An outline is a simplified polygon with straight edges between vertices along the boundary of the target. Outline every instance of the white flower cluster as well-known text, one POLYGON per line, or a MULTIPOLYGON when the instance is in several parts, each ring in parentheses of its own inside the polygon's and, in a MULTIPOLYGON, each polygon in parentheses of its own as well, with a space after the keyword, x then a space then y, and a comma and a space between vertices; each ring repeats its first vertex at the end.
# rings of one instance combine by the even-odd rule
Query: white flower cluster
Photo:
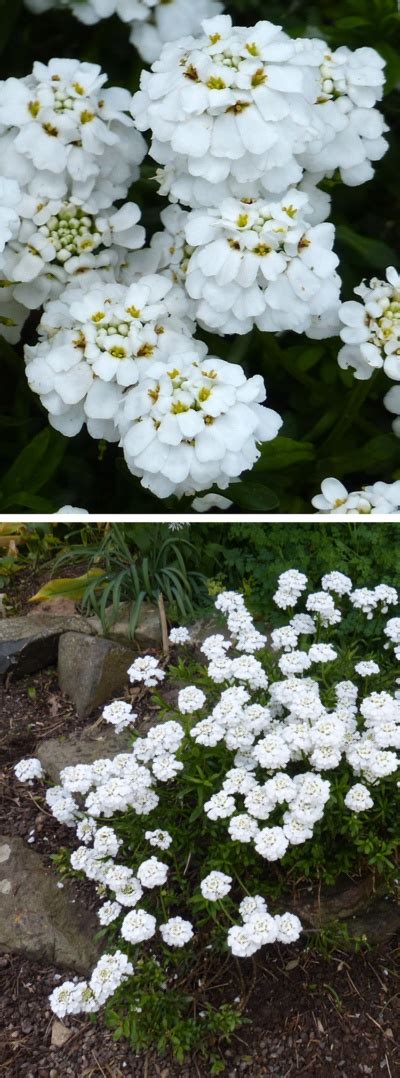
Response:
POLYGON ((357 514, 361 516, 373 514, 393 514, 398 512, 400 508, 400 480, 389 483, 379 481, 369 486, 364 487, 360 490, 349 492, 342 482, 335 478, 331 477, 324 480, 321 485, 321 493, 312 498, 312 504, 320 513, 329 514, 357 514))
POLYGON ((44 771, 39 758, 25 758, 19 761, 14 767, 14 771, 16 776, 19 781, 27 783, 30 785, 35 781, 44 778, 44 771))
MULTIPOLYGON (((342 612, 335 607, 330 591, 367 618, 399 604, 395 588, 381 583, 372 588, 354 588, 350 578, 337 570, 324 575, 321 590, 306 595, 307 576, 294 569, 281 574, 274 598, 279 609, 292 608, 302 598, 307 611, 294 614, 289 623, 273 631, 268 680, 262 663, 254 655, 254 644, 261 653, 267 639, 255 628, 241 594, 231 591, 221 592, 214 605, 227 617, 229 638, 217 632, 202 643, 212 687, 210 704, 204 690, 190 684, 179 692, 177 716, 190 715, 188 720, 168 719, 151 728, 145 736, 136 735, 131 751, 63 769, 59 786, 48 789, 47 803, 56 819, 74 828, 81 845, 71 854, 71 865, 97 884, 103 902, 98 914, 102 925, 117 922, 122 940, 136 944, 160 934, 167 947, 181 947, 190 941, 196 932, 191 922, 178 915, 160 923, 157 914, 157 887, 168 888, 169 865, 151 851, 155 848, 167 853, 175 836, 155 823, 159 801, 158 784, 173 783, 179 791, 179 774, 187 765, 192 741, 209 749, 221 744, 232 756, 228 767, 204 803, 204 815, 219 828, 225 828, 227 841, 245 843, 265 862, 281 861, 287 850, 312 839, 315 826, 327 813, 335 790, 329 774, 343 763, 355 776, 344 795, 345 811, 360 814, 374 807, 374 792, 384 778, 398 774, 400 742, 400 699, 386 688, 368 692, 363 678, 380 673, 378 664, 370 658, 355 663, 357 682, 336 680, 330 672, 338 656, 330 641, 319 639, 325 628, 339 624, 342 612), (123 843, 118 836, 118 814, 128 811, 143 821, 143 845, 132 868, 132 848, 125 865, 123 843), (317 665, 329 663, 329 683, 319 679, 317 665), (316 677, 308 673, 316 664, 316 677), (197 710, 203 714, 191 722, 197 710), (282 654, 271 664, 274 654, 282 654)), ((286 944, 297 939, 302 928, 297 917, 288 912, 271 917, 262 896, 245 896, 238 909, 243 923, 231 927, 226 939, 233 954, 246 957, 275 939, 286 944)), ((88 983, 67 982, 52 993, 51 1007, 59 1015, 97 1009, 133 970, 125 954, 103 955, 88 983)), ((233 875, 214 868, 195 882, 196 898, 222 905, 234 886, 233 875)), ((129 671, 130 679, 154 688, 165 675, 154 656, 136 658, 129 671)), ((388 646, 400 652, 400 619, 392 616, 384 627, 388 646)), ((42 774, 38 761, 27 760, 16 766, 18 776, 25 781, 42 774)), ((124 721, 129 706, 119 701, 105 709, 105 719, 124 721)))
POLYGON ((188 215, 185 232, 189 246, 194 249, 187 266, 186 287, 190 297, 196 301, 195 313, 199 324, 223 334, 248 333, 255 324, 260 330, 274 332, 290 329, 300 333, 308 330, 318 317, 320 326, 325 315, 330 323, 339 302, 341 281, 335 271, 339 259, 332 251, 335 227, 329 223, 310 226, 314 207, 306 193, 291 189, 279 201, 263 198, 226 199, 216 208, 194 211, 188 215))
POLYGON ((301 922, 297 916, 289 912, 279 915, 272 916, 268 912, 267 904, 261 895, 245 897, 238 908, 242 919, 242 925, 233 926, 228 933, 228 942, 233 955, 240 957, 250 957, 264 945, 279 942, 287 944, 294 942, 299 938, 301 931, 301 922))
MULTIPOLYGON (((116 13, 131 27, 131 37, 145 58, 155 61, 151 71, 142 71, 140 90, 132 97, 126 89, 105 87, 106 75, 94 64, 66 58, 34 63, 32 75, 4 80, 0 87, 0 331, 11 342, 18 341, 28 310, 45 308, 38 327, 38 343, 25 347, 27 380, 47 411, 51 425, 66 436, 75 436, 85 422, 91 437, 120 443, 129 471, 157 498, 193 496, 215 485, 223 491, 259 460, 259 444, 275 438, 283 420, 264 405, 266 392, 262 376, 248 377, 239 365, 208 355, 205 344, 193 338, 195 324, 219 334, 247 334, 255 324, 262 332, 292 330, 319 339, 339 332, 340 287, 329 196, 317 186, 339 169, 344 183, 359 184, 373 176, 372 163, 386 152, 385 123, 375 104, 382 98, 384 62, 372 48, 330 50, 321 39, 294 39, 267 20, 250 27, 234 27, 218 0, 168 0, 55 0, 55 6, 68 7, 87 25, 116 13), (151 155, 157 162, 160 193, 190 208, 171 205, 161 213, 163 227, 146 248, 138 205, 125 199, 147 149, 141 131, 151 129, 151 155)), ((376 317, 386 353, 382 363, 394 379, 395 329, 389 341, 387 322, 395 327, 398 280, 391 269, 376 317)), ((194 501, 194 509, 229 508, 229 500, 214 493, 194 501)), ((394 387, 384 401, 397 414, 398 390, 394 387)), ((28 0, 35 11, 47 10, 52 0, 28 0)))
POLYGON ((85 421, 91 436, 120 442, 130 472, 141 478, 142 484, 160 497, 189 494, 206 489, 214 482, 223 487, 255 463, 260 454, 257 443, 275 438, 282 421, 277 413, 262 406, 266 393, 261 376, 247 379, 241 367, 208 355, 206 346, 192 337, 192 324, 186 316, 184 293, 164 274, 151 274, 130 285, 97 282, 83 295, 72 284, 64 291, 63 298, 48 302, 38 328, 40 342, 25 349, 27 378, 31 389, 39 394, 53 427, 70 436, 78 432, 85 421))
POLYGON ((340 280, 335 270, 338 260, 333 252, 334 228, 326 222, 331 201, 316 185, 339 168, 344 183, 359 184, 373 176, 372 161, 382 157, 386 149, 384 119, 374 106, 382 98, 384 60, 372 49, 339 49, 333 52, 320 39, 292 40, 281 28, 263 20, 252 27, 233 27, 231 17, 223 15, 202 21, 202 34, 165 47, 150 73, 144 71, 131 108, 139 130, 152 130, 151 155, 162 167, 158 173, 161 194, 191 207, 192 213, 165 214, 165 237, 158 233, 151 253, 184 282, 201 326, 221 333, 248 333, 254 324, 266 331, 290 329, 321 338, 337 333, 340 280))
POLYGON ((198 0, 194 6, 191 0, 25 0, 28 8, 36 14, 40 14, 51 8, 62 9, 69 8, 82 23, 92 25, 115 14, 130 28, 129 39, 136 48, 145 62, 150 63, 157 59, 165 42, 173 41, 196 33, 200 30, 202 20, 216 14, 222 10, 222 4, 217 0, 198 0))
MULTIPOLYGON (((364 282, 354 289, 355 294, 361 297, 362 302, 350 301, 342 304, 339 310, 339 317, 343 327, 339 333, 345 343, 338 354, 338 362, 343 369, 352 368, 356 379, 369 379, 377 369, 382 369, 389 379, 400 382, 400 276, 394 267, 388 267, 385 282, 374 277, 368 284, 364 282)), ((394 432, 400 437, 400 386, 393 386, 384 397, 384 403, 388 411, 397 416, 392 425, 394 432)))
POLYGON ((171 197, 191 205, 217 205, 221 197, 244 195, 250 183, 249 194, 266 192, 280 194, 302 179, 305 170, 317 178, 341 168, 344 182, 362 183, 373 174, 370 162, 383 156, 387 145, 381 136, 386 129, 382 117, 373 106, 382 97, 384 60, 371 48, 352 51, 343 48, 332 54, 320 39, 292 39, 278 27, 264 20, 251 27, 233 27, 231 17, 223 15, 202 22, 203 34, 165 47, 150 73, 142 72, 141 89, 134 99, 133 111, 139 127, 152 129, 152 157, 167 168, 171 197), (329 78, 326 72, 327 52, 331 68, 329 78))
POLYGON ((129 186, 137 178, 146 147, 129 114, 131 95, 121 88, 104 88, 107 77, 97 65, 70 59, 52 59, 48 65, 35 61, 32 74, 21 79, 9 78, 0 85, 0 194, 3 205, 0 220, 0 267, 3 335, 16 341, 29 309, 40 307, 50 297, 60 296, 68 282, 74 278, 89 280, 112 278, 127 252, 142 245, 145 237, 144 229, 137 223, 141 213, 135 203, 127 202, 117 210, 112 203, 126 197, 129 186))

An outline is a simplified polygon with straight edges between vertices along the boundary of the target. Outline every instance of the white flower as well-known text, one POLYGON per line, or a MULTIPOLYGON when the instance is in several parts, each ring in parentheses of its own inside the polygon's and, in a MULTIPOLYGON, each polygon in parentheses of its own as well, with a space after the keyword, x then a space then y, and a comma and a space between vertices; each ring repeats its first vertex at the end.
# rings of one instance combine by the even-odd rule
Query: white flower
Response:
MULTIPOLYGON (((193 5, 191 0, 169 0, 168 6, 161 0, 143 0, 148 10, 147 17, 140 15, 132 20, 130 39, 137 49, 140 55, 147 63, 151 63, 159 57, 164 43, 176 40, 200 33, 201 25, 203 19, 212 17, 222 11, 222 3, 218 0, 198 0, 197 4, 193 5)), ((126 21, 123 13, 125 9, 124 0, 120 0, 121 17, 126 21)), ((139 5, 135 2, 135 15, 139 5)))
POLYGON ((229 929, 227 937, 228 945, 233 955, 240 957, 249 957, 255 953, 259 948, 260 944, 256 941, 250 920, 242 926, 234 926, 229 929))
POLYGON ((280 627, 272 631, 270 640, 272 649, 277 650, 284 649, 285 651, 289 651, 297 646, 298 638, 298 633, 292 624, 280 627))
POLYGON ((320 643, 322 644, 312 644, 309 650, 308 655, 311 662, 323 663, 333 661, 338 658, 336 650, 331 646, 333 645, 320 643))
POLYGON ((332 477, 324 480, 321 484, 321 494, 312 498, 312 504, 319 512, 332 514, 337 513, 345 514, 354 512, 362 515, 371 513, 371 504, 368 498, 360 491, 349 493, 344 485, 338 480, 332 477))
POLYGON ((67 981, 55 988, 49 997, 50 1008, 57 1017, 62 1019, 68 1014, 76 1014, 82 1011, 89 1012, 93 1012, 99 1009, 99 1002, 96 998, 90 986, 85 982, 78 983, 71 981, 67 981))
POLYGON ((142 656, 134 661, 128 670, 128 675, 131 682, 139 681, 144 683, 145 687, 155 687, 158 681, 162 681, 165 677, 165 672, 159 669, 159 664, 158 660, 151 656, 142 656))
POLYGON ((178 916, 170 918, 166 923, 160 925, 160 932, 164 941, 168 946, 177 947, 183 947, 193 936, 193 928, 190 922, 178 916))
POLYGON ((18 233, 20 222, 20 214, 21 192, 18 182, 15 180, 0 176, 0 266, 3 266, 1 255, 8 241, 18 233))
POLYGON ((396 617, 388 620, 383 630, 386 636, 395 643, 400 643, 400 617, 396 617))
MULTIPOLYGON (((258 832, 258 825, 255 819, 246 813, 242 813, 237 815, 232 816, 229 822, 228 828, 228 832, 233 841, 244 842, 249 842, 254 839, 258 832)), ((270 812, 271 807, 270 804, 268 807, 270 812)))
POLYGON ((377 482, 370 486, 364 487, 362 493, 370 501, 372 513, 394 514, 400 509, 400 481, 398 480, 392 483, 377 482))
POLYGON ((134 971, 131 963, 123 952, 118 950, 112 954, 106 954, 101 957, 92 973, 90 980, 89 985, 98 1003, 103 1004, 128 977, 132 975, 134 971))
POLYGON ((352 582, 350 578, 341 572, 335 571, 324 575, 321 580, 322 589, 335 592, 339 595, 349 594, 352 589, 352 582))
POLYGON ((97 915, 101 925, 106 926, 114 922, 120 914, 122 907, 118 902, 107 901, 101 906, 97 912, 97 915))
POLYGON ((75 515, 84 516, 89 515, 88 510, 82 508, 76 507, 69 505, 65 505, 58 510, 54 515, 56 516, 64 514, 67 515, 75 515))
POLYGON ((188 262, 185 283, 190 297, 196 301, 196 317, 200 324, 221 334, 248 333, 254 324, 264 331, 294 330, 302 333, 309 328, 314 317, 323 315, 339 303, 340 280, 335 271, 339 259, 332 251, 335 230, 330 223, 310 227, 311 206, 305 193, 290 189, 279 202, 260 199, 226 199, 218 207, 189 213, 185 229, 188 245, 195 250, 188 262))
POLYGON ((219 871, 213 871, 200 882, 200 889, 203 897, 210 901, 216 901, 225 897, 230 891, 233 878, 219 871))
POLYGON ((127 727, 133 725, 137 717, 136 713, 133 712, 131 706, 128 702, 121 700, 116 700, 104 708, 102 715, 105 721, 109 723, 115 727, 117 734, 127 727))
POLYGON ((257 375, 247 380, 241 367, 204 354, 207 350, 202 343, 182 337, 181 354, 170 355, 168 368, 161 357, 147 362, 145 375, 136 386, 128 391, 118 415, 118 422, 125 459, 130 471, 141 478, 142 484, 159 497, 180 496, 207 489, 215 483, 223 488, 258 461, 260 453, 256 443, 275 439, 282 421, 276 412, 262 406, 266 394, 262 378, 257 375))
POLYGON ((183 714, 189 713, 190 714, 196 711, 201 710, 206 700, 206 697, 204 692, 195 686, 188 686, 178 692, 178 710, 183 714))
POLYGON ((177 627, 171 629, 169 635, 169 641, 173 644, 183 644, 189 642, 191 638, 190 633, 188 629, 184 627, 177 627))
POLYGON ((164 884, 166 881, 168 873, 168 866, 161 862, 154 855, 152 857, 142 862, 137 870, 137 875, 142 885, 147 888, 151 888, 164 884))
MULTIPOLYGON (((229 179, 238 184, 259 180, 266 190, 279 192, 302 178, 302 169, 296 158, 324 131, 323 119, 313 107, 315 96, 315 81, 309 65, 315 61, 280 29, 267 22, 261 22, 251 27, 233 27, 229 15, 203 21, 203 33, 195 39, 188 38, 164 49, 151 74, 142 72, 140 90, 133 99, 132 111, 139 129, 152 128, 151 154, 159 163, 176 166, 178 173, 201 178, 209 187, 216 186, 215 205, 223 194, 240 193, 230 188, 229 179)), ((190 185, 187 198, 191 201, 197 187, 190 185)), ((181 193, 175 193, 173 183, 170 190, 174 199, 179 198, 181 193)))
POLYGON ((48 303, 38 327, 39 343, 25 349, 27 379, 31 389, 39 394, 44 407, 48 408, 51 424, 68 436, 77 434, 85 421, 91 436, 112 441, 118 440, 117 422, 125 388, 135 385, 148 372, 149 360, 160 361, 162 369, 181 351, 193 348, 190 324, 172 315, 170 311, 175 305, 172 283, 160 275, 151 275, 127 287, 112 280, 106 284, 99 279, 83 293, 72 284, 64 291, 63 298, 48 303))
POLYGON ((234 812, 236 807, 234 798, 223 791, 213 795, 204 805, 204 810, 207 816, 212 820, 222 819, 231 816, 234 812))
POLYGON ((357 783, 348 790, 344 800, 346 807, 350 809, 354 812, 360 812, 365 811, 373 807, 374 802, 367 789, 362 783, 357 783))
POLYGON ((362 661, 355 665, 354 669, 360 676, 367 677, 371 675, 379 673, 380 669, 379 665, 374 661, 362 661))
POLYGON ((351 301, 342 304, 339 310, 339 316, 344 326, 340 334, 345 346, 339 351, 338 362, 342 368, 354 367, 354 377, 358 379, 367 379, 371 377, 375 369, 383 368, 386 375, 396 381, 400 381, 400 362, 399 358, 400 336, 400 276, 392 266, 386 270, 386 282, 373 278, 368 285, 364 282, 354 289, 356 295, 361 297, 362 303, 351 301))
POLYGON ((269 861, 280 860, 284 855, 288 847, 288 841, 281 827, 277 827, 264 828, 259 831, 254 843, 256 851, 264 858, 269 861))
POLYGON ((8 135, 12 140, 13 152, 21 167, 26 163, 25 174, 29 182, 35 173, 46 173, 48 196, 64 197, 68 190, 78 197, 89 198, 96 186, 103 187, 100 204, 104 206, 125 195, 129 185, 136 176, 135 166, 143 159, 146 146, 127 115, 131 100, 129 92, 120 88, 105 89, 106 76, 97 65, 70 59, 51 59, 48 65, 34 62, 32 74, 22 79, 8 78, 0 86, 0 152, 2 156, 8 146, 8 135), (111 191, 115 183, 113 196, 106 193, 111 191))
POLYGON ((255 941, 259 947, 276 941, 277 935, 277 929, 275 919, 267 912, 256 911, 244 922, 252 933, 255 941))
POLYGON ((122 923, 121 930, 121 936, 129 942, 136 944, 151 938, 155 934, 156 926, 156 918, 145 911, 138 909, 129 912, 125 917, 122 923))
POLYGON ((239 912, 244 922, 248 922, 255 913, 265 913, 267 910, 267 905, 264 898, 261 896, 257 895, 255 896, 246 896, 241 902, 239 906, 239 912))
MULTIPOLYGON (((301 157, 301 164, 312 173, 331 173, 340 168, 341 180, 351 186, 356 186, 370 179, 374 173, 371 162, 380 159, 386 151, 387 143, 382 136, 388 129, 381 114, 373 106, 382 98, 384 81, 384 60, 373 48, 360 48, 353 52, 346 47, 341 47, 334 51, 324 42, 314 38, 312 42, 317 81, 315 110, 323 120, 324 128, 322 138, 309 147, 301 157)), ((307 54, 310 44, 306 39, 303 46, 307 54)))
POLYGON ((8 243, 3 260, 3 272, 9 281, 15 282, 12 295, 29 309, 40 307, 50 298, 58 298, 73 279, 90 281, 96 274, 106 280, 110 270, 117 272, 119 265, 127 250, 144 245, 145 229, 137 224, 141 212, 135 203, 128 202, 116 211, 114 207, 95 215, 82 203, 25 194, 20 205, 21 225, 15 237, 8 243))
POLYGON ((96 821, 90 817, 85 817, 77 824, 76 830, 77 838, 85 844, 89 844, 96 833, 97 827, 96 821))
POLYGON ((292 569, 285 572, 280 575, 278 579, 278 588, 273 596, 273 600, 280 608, 284 609, 295 606, 301 594, 307 586, 307 577, 297 570, 292 569))
POLYGON ((172 838, 170 834, 164 830, 159 829, 152 831, 145 831, 145 837, 151 846, 160 848, 164 850, 168 849, 172 842, 172 838))
POLYGON ((109 827, 103 827, 98 830, 97 831, 94 839, 93 848, 97 856, 105 856, 116 857, 121 844, 121 840, 117 836, 113 829, 109 827))
POLYGON ((323 626, 338 624, 341 620, 341 612, 335 607, 333 599, 329 593, 322 591, 309 594, 306 601, 306 609, 318 615, 323 626))
POLYGON ((206 512, 214 507, 221 510, 228 509, 233 503, 226 497, 216 494, 209 494, 202 497, 196 497, 192 503, 192 508, 197 512, 206 512))
POLYGON ((289 676, 293 674, 302 673, 311 666, 311 657, 306 652, 295 650, 282 655, 278 661, 279 668, 283 674, 289 676))
POLYGON ((13 769, 18 780, 27 784, 32 785, 33 781, 42 779, 45 773, 43 768, 39 759, 35 758, 24 758, 15 765, 13 769))
POLYGON ((277 932, 276 938, 278 942, 281 942, 287 944, 295 942, 300 936, 302 929, 301 922, 297 916, 291 913, 287 912, 281 915, 275 915, 274 919, 277 932))

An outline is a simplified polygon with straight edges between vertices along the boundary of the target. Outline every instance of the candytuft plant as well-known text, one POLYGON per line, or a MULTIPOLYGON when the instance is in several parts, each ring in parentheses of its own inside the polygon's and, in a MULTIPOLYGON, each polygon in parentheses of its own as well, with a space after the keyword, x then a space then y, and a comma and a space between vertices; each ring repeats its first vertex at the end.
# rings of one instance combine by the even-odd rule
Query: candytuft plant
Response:
MULTIPOLYGON (((136 1048, 155 1045, 161 1053, 171 1049, 179 1060, 196 1048, 209 1055, 218 1074, 218 1043, 231 1035, 246 1015, 246 986, 219 1000, 213 989, 223 969, 242 959, 254 959, 253 983, 257 981, 257 952, 277 942, 288 945, 308 932, 298 915, 302 886, 320 889, 344 876, 372 878, 374 887, 389 895, 398 876, 400 707, 396 661, 400 656, 400 621, 397 589, 387 584, 359 588, 340 570, 323 575, 319 591, 308 590, 306 575, 295 569, 281 573, 272 601, 282 616, 268 638, 256 628, 241 594, 228 590, 217 595, 215 607, 226 618, 228 632, 213 634, 200 646, 204 661, 191 685, 185 678, 185 657, 191 654, 190 630, 179 625, 170 631, 170 644, 182 650, 182 682, 173 711, 166 703, 160 719, 144 736, 135 727, 136 717, 129 702, 120 699, 105 707, 103 716, 117 731, 132 728, 132 749, 113 758, 63 768, 59 786, 48 789, 46 799, 54 818, 75 831, 79 844, 71 855, 71 867, 93 881, 101 902, 98 916, 109 945, 87 982, 68 981, 55 988, 49 1000, 54 1014, 94 1013, 103 1008, 117 1036, 127 1036, 136 1048), (363 634, 365 621, 374 625, 374 634, 363 634)), ((156 691, 155 698, 160 703, 167 672, 155 655, 137 657, 128 671, 131 682, 156 691)), ((16 766, 16 775, 25 782, 44 777, 38 760, 24 760, 16 766)), ((180 662, 170 671, 175 681, 180 662)))

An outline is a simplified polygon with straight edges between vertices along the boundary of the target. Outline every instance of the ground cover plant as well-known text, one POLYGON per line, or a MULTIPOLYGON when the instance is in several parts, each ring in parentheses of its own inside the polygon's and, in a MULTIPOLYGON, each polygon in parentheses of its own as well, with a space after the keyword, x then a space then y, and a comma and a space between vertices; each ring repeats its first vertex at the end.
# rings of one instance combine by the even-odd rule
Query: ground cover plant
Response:
POLYGON ((393 513, 399 509, 399 286, 396 244, 398 147, 399 17, 396 0, 272 3, 206 0, 195 7, 184 0, 166 3, 29 0, 27 7, 2 4, 0 115, 1 166, 0 340, 5 392, 1 420, 1 509, 54 511, 67 503, 94 511, 166 511, 233 507, 245 511, 393 513))
MULTIPOLYGON (((270 592, 269 606, 279 613, 269 639, 255 626, 240 592, 220 591, 214 603, 226 631, 212 633, 201 646, 200 660, 193 651, 187 627, 178 625, 169 631, 176 658, 167 670, 153 654, 134 659, 128 674, 133 685, 152 690, 161 720, 144 735, 134 731, 136 717, 127 698, 107 705, 102 717, 118 731, 132 730, 132 751, 63 769, 59 786, 47 789, 46 804, 56 820, 74 830, 79 844, 63 866, 93 881, 100 901, 99 920, 108 946, 87 983, 72 978, 54 989, 49 1000, 55 1015, 95 1014, 105 1006, 105 1017, 118 1037, 127 1036, 136 1049, 153 1045, 161 1052, 171 1049, 180 1060, 194 1049, 203 1052, 214 1074, 224 1066, 215 1044, 230 1037, 245 1018, 245 996, 217 1003, 211 985, 222 962, 252 958, 276 942, 288 946, 307 933, 291 906, 298 887, 320 888, 344 876, 373 880, 374 888, 387 895, 395 891, 398 874, 400 709, 397 672, 400 653, 399 592, 389 583, 362 586, 337 569, 324 574, 316 591, 309 586, 305 574, 294 568, 281 574, 270 592), (175 709, 162 698, 168 676, 180 686, 175 709)), ((14 769, 21 783, 45 779, 39 760, 26 757, 14 769)))

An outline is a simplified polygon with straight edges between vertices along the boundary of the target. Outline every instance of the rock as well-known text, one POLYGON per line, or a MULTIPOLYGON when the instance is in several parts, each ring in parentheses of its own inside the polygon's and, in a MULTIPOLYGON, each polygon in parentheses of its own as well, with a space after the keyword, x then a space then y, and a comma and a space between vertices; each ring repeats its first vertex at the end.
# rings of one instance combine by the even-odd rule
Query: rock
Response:
POLYGON ((55 1018, 52 1024, 51 1033, 51 1045, 57 1048, 63 1047, 73 1034, 74 1030, 65 1026, 63 1022, 55 1018))
POLYGON ((118 619, 111 625, 111 610, 106 612, 110 620, 110 627, 104 632, 99 618, 95 616, 88 619, 88 624, 96 634, 105 636, 109 639, 115 640, 131 646, 135 645, 142 650, 158 648, 161 642, 161 630, 158 611, 157 607, 149 603, 143 602, 138 623, 132 640, 129 622, 129 617, 132 607, 129 603, 119 604, 118 619))
POLYGON ((53 599, 37 602, 30 612, 26 613, 28 617, 36 616, 51 615, 52 617, 62 615, 70 616, 75 614, 76 610, 76 605, 75 601, 67 597, 58 596, 53 599))
POLYGON ((65 880, 62 890, 58 888, 56 875, 46 865, 43 857, 29 848, 21 838, 0 835, 0 848, 10 850, 0 867, 0 933, 0 951, 22 954, 36 960, 43 960, 86 975, 93 967, 100 952, 99 946, 94 941, 94 935, 98 930, 97 917, 89 912, 85 903, 77 897, 71 881, 65 880))
POLYGON ((231 639, 227 628, 226 619, 221 615, 216 615, 206 619, 199 619, 187 628, 190 634, 190 641, 194 648, 196 653, 196 657, 201 661, 205 663, 207 661, 200 648, 206 638, 215 634, 221 634, 227 640, 231 639))
POLYGON ((368 905, 374 895, 374 883, 372 875, 355 881, 347 880, 340 880, 332 887, 322 888, 319 896, 312 892, 308 895, 300 894, 290 908, 298 915, 305 926, 318 928, 338 920, 343 920, 350 917, 368 905))
POLYGON ((64 767, 81 763, 90 763, 101 757, 112 758, 116 755, 130 750, 132 742, 131 736, 125 731, 117 735, 112 728, 107 727, 101 733, 97 732, 92 735, 77 736, 76 734, 66 737, 54 738, 40 741, 35 752, 48 776, 54 784, 58 784, 60 772, 64 767))
POLYGON ((378 946, 387 942, 400 931, 400 905, 391 898, 379 898, 372 903, 366 911, 352 918, 348 923, 348 928, 351 947, 351 940, 358 940, 363 937, 372 946, 378 946))
POLYGON ((67 632, 60 637, 58 656, 58 672, 60 689, 70 697, 80 718, 89 715, 93 710, 124 690, 128 684, 127 670, 133 660, 132 650, 114 641, 94 636, 83 636, 75 632, 67 632))
POLYGON ((392 898, 382 896, 382 890, 371 875, 355 881, 350 880, 340 881, 333 887, 322 889, 320 895, 313 894, 306 898, 302 894, 290 907, 299 917, 305 928, 310 927, 317 930, 338 923, 345 924, 348 934, 348 940, 341 938, 340 946, 345 949, 354 949, 354 942, 363 938, 372 945, 386 942, 400 930, 400 905, 392 898))
POLYGON ((79 615, 63 616, 29 614, 31 615, 8 618, 0 621, 0 679, 11 673, 17 678, 37 671, 56 662, 59 638, 64 633, 72 630, 78 634, 90 632, 86 619, 79 615))

